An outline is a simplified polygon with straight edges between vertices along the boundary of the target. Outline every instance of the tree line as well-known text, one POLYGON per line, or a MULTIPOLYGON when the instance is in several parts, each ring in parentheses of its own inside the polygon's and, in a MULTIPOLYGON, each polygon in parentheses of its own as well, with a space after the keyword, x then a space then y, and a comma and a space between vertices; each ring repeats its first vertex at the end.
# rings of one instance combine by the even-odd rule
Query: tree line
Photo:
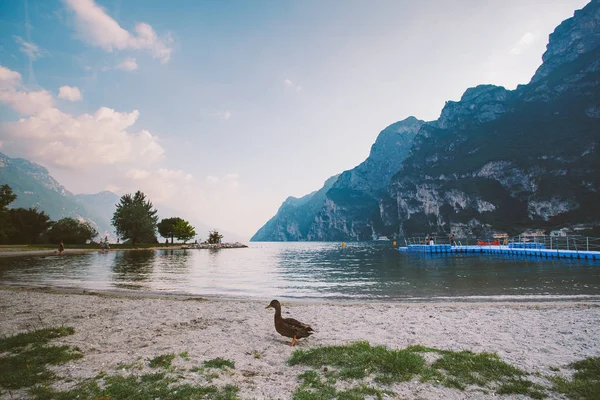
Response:
POLYGON ((22 244, 55 243, 62 241, 73 244, 84 244, 98 235, 98 231, 87 222, 77 220, 73 218, 64 218, 53 222, 47 214, 34 208, 20 208, 8 209, 8 206, 18 197, 7 184, 0 186, 0 244, 22 244))
MULTIPOLYGON (((0 244, 22 244, 55 243, 62 241, 69 244, 83 244, 94 239, 98 236, 98 231, 87 222, 77 220, 73 218, 65 218, 52 222, 47 214, 34 208, 19 208, 9 209, 8 207, 17 197, 8 185, 1 185, 0 190, 0 244)), ((133 194, 126 194, 121 197, 113 215, 111 222, 115 229, 118 237, 134 246, 140 243, 158 243, 157 232, 172 243, 176 239, 185 243, 196 236, 195 228, 187 221, 179 217, 166 218, 158 222, 157 210, 153 208, 153 204, 140 190, 133 194)), ((218 243, 222 237, 217 230, 209 232, 208 243, 218 243)))

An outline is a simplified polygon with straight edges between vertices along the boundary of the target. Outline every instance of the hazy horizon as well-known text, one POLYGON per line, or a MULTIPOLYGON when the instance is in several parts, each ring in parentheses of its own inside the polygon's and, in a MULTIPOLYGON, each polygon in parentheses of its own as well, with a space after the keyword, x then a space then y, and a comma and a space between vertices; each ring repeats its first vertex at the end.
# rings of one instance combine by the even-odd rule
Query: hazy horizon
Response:
POLYGON ((141 189, 154 204, 181 211, 181 217, 249 237, 274 215, 287 196, 301 197, 320 188, 327 178, 359 165, 366 157, 380 130, 411 115, 427 121, 437 119, 446 100, 458 100, 467 88, 487 83, 513 88, 529 81, 540 64, 551 31, 585 4, 585 0, 480 2, 468 0, 454 2, 366 1, 329 2, 303 1, 263 1, 177 2, 133 0, 27 0, 2 3, 0 12, 0 151, 10 157, 24 158, 46 167, 52 176, 73 193, 96 193, 106 189, 120 195, 141 189))

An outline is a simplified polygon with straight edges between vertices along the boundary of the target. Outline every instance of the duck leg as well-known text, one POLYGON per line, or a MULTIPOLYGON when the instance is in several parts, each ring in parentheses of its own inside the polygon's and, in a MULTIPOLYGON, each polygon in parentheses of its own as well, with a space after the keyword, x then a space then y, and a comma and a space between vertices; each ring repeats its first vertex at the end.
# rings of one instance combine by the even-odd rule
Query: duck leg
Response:
POLYGON ((296 336, 294 336, 291 343, 289 344, 292 346, 294 346, 295 342, 297 341, 296 336))

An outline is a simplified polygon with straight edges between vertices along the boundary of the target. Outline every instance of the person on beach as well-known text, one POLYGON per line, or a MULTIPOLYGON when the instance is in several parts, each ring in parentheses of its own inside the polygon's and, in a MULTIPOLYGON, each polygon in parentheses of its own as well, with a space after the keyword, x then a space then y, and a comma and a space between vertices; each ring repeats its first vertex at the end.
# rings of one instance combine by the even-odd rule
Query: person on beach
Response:
POLYGON ((65 250, 64 244, 62 240, 59 245, 58 254, 63 254, 65 250))

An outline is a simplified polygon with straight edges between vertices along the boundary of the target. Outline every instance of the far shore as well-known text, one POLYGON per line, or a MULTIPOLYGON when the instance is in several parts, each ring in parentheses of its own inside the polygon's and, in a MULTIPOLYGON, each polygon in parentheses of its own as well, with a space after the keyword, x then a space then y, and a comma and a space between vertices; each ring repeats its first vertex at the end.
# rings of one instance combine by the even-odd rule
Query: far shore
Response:
MULTIPOLYGON (((172 244, 158 244, 150 246, 146 245, 138 247, 122 247, 114 244, 108 249, 103 249, 96 247, 82 248, 76 247, 71 249, 67 244, 64 251, 61 255, 70 255, 91 253, 98 252, 125 251, 135 251, 146 250, 150 251, 157 250, 171 250, 194 249, 216 249, 239 248, 249 247, 237 242, 235 243, 205 244, 184 244, 180 243, 172 244)), ((25 245, 0 245, 0 257, 38 256, 59 255, 57 247, 48 246, 48 247, 36 247, 25 245)))
MULTIPOLYGON (((269 301, 209 299, 187 296, 126 296, 116 293, 37 289, 0 286, 0 337, 45 327, 66 326, 74 328, 74 334, 57 339, 54 343, 78 347, 84 357, 52 368, 61 379, 54 384, 54 389, 65 390, 78 381, 104 374, 139 374, 157 371, 148 366, 148 361, 161 355, 170 354, 178 355, 173 364, 183 380, 194 384, 233 385, 239 387, 238 398, 289 399, 300 383, 296 377, 307 368, 287 365, 286 361, 295 350, 365 341, 392 349, 400 349, 412 345, 421 345, 443 350, 497 353, 502 360, 523 370, 534 377, 568 373, 570 363, 600 354, 600 302, 488 303, 437 303, 293 301, 283 303, 284 318, 290 316, 312 325, 316 333, 290 348, 289 340, 276 333, 273 326, 273 311, 264 309, 269 301), (205 361, 221 358, 235 362, 235 368, 213 374, 192 371, 205 361), (141 369, 125 369, 126 365, 136 365, 141 369)), ((493 399, 499 395, 470 389, 462 390, 411 380, 383 387, 406 399, 493 399)), ((25 393, 17 391, 0 398, 27 398, 25 393)), ((549 398, 565 398, 550 392, 549 398)))

